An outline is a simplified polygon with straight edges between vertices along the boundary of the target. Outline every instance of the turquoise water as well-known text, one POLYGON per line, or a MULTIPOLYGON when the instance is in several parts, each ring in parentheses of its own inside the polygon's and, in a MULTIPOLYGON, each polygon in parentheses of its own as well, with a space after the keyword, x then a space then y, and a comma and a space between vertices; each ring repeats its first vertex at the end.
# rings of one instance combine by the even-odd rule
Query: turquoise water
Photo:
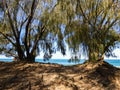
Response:
POLYGON ((105 61, 111 64, 116 67, 120 67, 120 59, 110 59, 112 60, 106 59, 105 61))
POLYGON ((43 61, 42 59, 36 59, 36 62, 49 63, 55 63, 65 65, 70 65, 81 64, 85 61, 84 60, 80 60, 78 63, 78 61, 74 62, 69 62, 68 59, 51 59, 47 61, 43 61))
MULTIPOLYGON (((81 64, 85 61, 83 59, 78 62, 68 62, 68 60, 66 59, 51 59, 48 61, 43 61, 43 59, 36 59, 36 62, 49 63, 55 63, 65 65, 70 65, 81 64)), ((106 59, 105 61, 113 65, 113 66, 120 67, 120 59, 106 59)), ((6 59, 2 58, 4 59, 0 59, 0 61, 8 62, 12 62, 12 59, 6 59)))

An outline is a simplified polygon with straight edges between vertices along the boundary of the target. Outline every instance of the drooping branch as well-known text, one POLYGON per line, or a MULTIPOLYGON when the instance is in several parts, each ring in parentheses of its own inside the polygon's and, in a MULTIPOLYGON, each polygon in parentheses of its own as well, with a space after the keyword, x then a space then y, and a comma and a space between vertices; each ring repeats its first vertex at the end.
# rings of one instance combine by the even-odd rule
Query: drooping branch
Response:
POLYGON ((16 46, 16 44, 6 35, 2 32, 0 30, 0 34, 6 38, 13 46, 16 46))
POLYGON ((91 25, 93 28, 94 26, 91 22, 88 17, 84 12, 82 6, 81 8, 82 5, 80 4, 82 4, 80 0, 77 0, 77 9, 79 7, 84 20, 88 22, 87 23, 91 25), (78 3, 79 3, 79 4, 78 5, 78 3))
POLYGON ((37 47, 39 41, 43 35, 43 34, 45 31, 45 26, 43 26, 38 34, 39 35, 35 38, 35 42, 33 47, 31 51, 31 53, 32 55, 37 47))
POLYGON ((25 42, 24 43, 27 54, 28 56, 29 52, 29 48, 27 44, 28 40, 27 42, 28 35, 28 31, 32 20, 34 15, 35 8, 36 6, 35 5, 35 1, 37 0, 33 0, 31 8, 31 11, 29 16, 28 19, 26 26, 25 33, 25 41, 24 39, 25 42))
POLYGON ((114 19, 109 25, 107 29, 108 30, 118 21, 118 17, 114 19))
POLYGON ((7 12, 7 13, 9 20, 10 25, 13 33, 17 41, 17 37, 18 38, 16 34, 14 25, 12 21, 12 20, 8 7, 7 3, 4 5, 6 5, 6 9, 8 9, 7 12))
POLYGON ((17 15, 15 11, 14 14, 14 18, 13 16, 15 27, 14 25, 16 33, 18 40, 20 37, 20 35, 17 22, 17 15))

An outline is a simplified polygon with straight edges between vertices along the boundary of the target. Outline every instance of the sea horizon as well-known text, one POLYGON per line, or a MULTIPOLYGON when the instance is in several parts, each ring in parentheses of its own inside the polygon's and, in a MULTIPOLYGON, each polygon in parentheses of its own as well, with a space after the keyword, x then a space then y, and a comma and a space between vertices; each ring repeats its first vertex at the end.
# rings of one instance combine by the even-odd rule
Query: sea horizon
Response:
MULTIPOLYGON (((37 58, 36 57, 35 62, 48 63, 52 63, 64 65, 66 66, 71 65, 81 64, 85 62, 85 59, 79 59, 81 60, 74 62, 76 61, 70 62, 69 63, 69 59, 52 59, 44 61, 44 59, 39 58, 41 59, 37 58)), ((105 61, 112 65, 116 67, 120 67, 120 59, 104 59, 105 61)), ((0 61, 3 62, 12 62, 13 60, 13 58, 0 58, 0 61)))

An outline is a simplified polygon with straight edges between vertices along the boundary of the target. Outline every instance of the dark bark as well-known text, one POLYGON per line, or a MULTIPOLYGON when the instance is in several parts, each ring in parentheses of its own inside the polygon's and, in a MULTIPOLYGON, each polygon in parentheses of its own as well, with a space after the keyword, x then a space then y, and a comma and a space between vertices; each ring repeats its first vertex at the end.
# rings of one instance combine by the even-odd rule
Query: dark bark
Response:
POLYGON ((33 54, 35 51, 37 47, 39 41, 42 37, 44 32, 45 32, 45 26, 44 26, 41 28, 41 32, 38 33, 38 37, 36 37, 34 45, 30 53, 31 54, 33 54))
POLYGON ((41 37, 42 37, 45 30, 43 26, 43 28, 41 28, 41 32, 38 33, 37 37, 34 42, 35 42, 33 46, 31 44, 30 46, 31 40, 30 32, 31 28, 31 24, 34 17, 32 16, 34 16, 34 12, 37 6, 36 4, 36 0, 33 0, 32 3, 31 7, 30 8, 29 16, 27 17, 26 18, 20 25, 20 29, 18 28, 17 23, 17 16, 15 12, 14 11, 15 16, 13 18, 8 7, 8 5, 6 1, 7 0, 5 0, 3 4, 4 4, 4 8, 7 9, 4 11, 7 11, 7 14, 9 22, 8 23, 10 24, 10 28, 12 35, 12 37, 15 39, 12 39, 7 35, 2 32, 0 32, 0 34, 2 34, 14 47, 16 52, 15 55, 12 56, 17 57, 17 58, 16 62, 17 60, 20 61, 31 62, 35 62, 35 58, 36 56, 34 52, 36 52, 36 49, 39 41, 41 37), (25 25, 25 32, 24 39, 23 44, 24 42, 24 47, 21 46, 21 42, 20 38, 21 39, 20 35, 21 35, 23 25, 25 25), (17 56, 16 54, 17 52, 17 56))
POLYGON ((32 20, 34 15, 35 3, 36 0, 33 0, 31 8, 31 11, 29 16, 28 21, 26 25, 25 36, 25 40, 24 44, 26 49, 27 56, 29 56, 29 50, 30 48, 28 44, 29 41, 27 40, 28 38, 28 31, 32 20))
POLYGON ((31 55, 31 54, 25 58, 25 61, 28 62, 33 62, 31 63, 35 62, 35 55, 31 55))
POLYGON ((18 56, 20 60, 23 60, 25 58, 24 53, 22 50, 20 45, 18 44, 17 48, 16 46, 17 50, 18 56))

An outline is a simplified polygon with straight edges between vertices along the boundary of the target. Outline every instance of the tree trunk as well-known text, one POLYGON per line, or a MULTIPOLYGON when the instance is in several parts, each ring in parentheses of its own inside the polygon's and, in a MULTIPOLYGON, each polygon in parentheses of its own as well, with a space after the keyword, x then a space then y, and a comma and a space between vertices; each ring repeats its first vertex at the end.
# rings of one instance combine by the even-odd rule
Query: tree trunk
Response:
POLYGON ((29 53, 26 57, 23 52, 20 48, 16 47, 19 49, 17 49, 18 57, 18 61, 29 62, 35 62, 35 55, 30 54, 29 53))
POLYGON ((20 61, 24 59, 24 55, 23 52, 19 46, 17 46, 17 50, 18 56, 20 61))
POLYGON ((99 52, 94 52, 96 51, 92 52, 89 52, 89 62, 95 62, 104 60, 104 54, 100 55, 99 56, 99 52))
POLYGON ((35 55, 30 55, 26 57, 25 60, 27 62, 33 62, 31 63, 35 62, 35 55))
POLYGON ((97 62, 95 61, 99 60, 99 53, 95 51, 89 51, 89 62, 97 62))

